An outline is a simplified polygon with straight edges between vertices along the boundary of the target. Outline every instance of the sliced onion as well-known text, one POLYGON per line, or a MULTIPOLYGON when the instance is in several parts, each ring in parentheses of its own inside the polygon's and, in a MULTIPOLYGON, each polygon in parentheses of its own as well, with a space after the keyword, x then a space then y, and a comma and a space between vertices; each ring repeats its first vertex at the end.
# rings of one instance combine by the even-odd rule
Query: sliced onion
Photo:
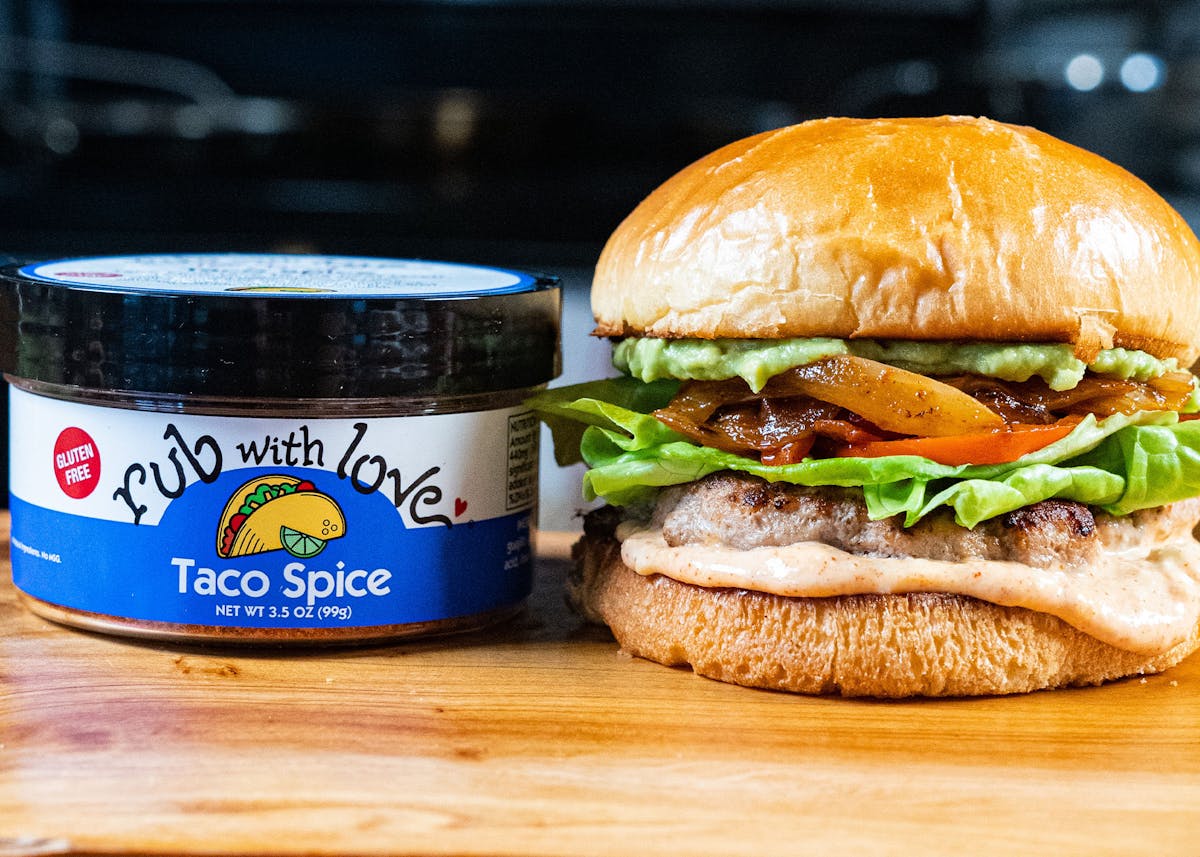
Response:
POLYGON ((835 422, 842 411, 837 406, 803 397, 737 402, 714 406, 710 400, 699 406, 695 397, 680 396, 665 408, 653 412, 657 418, 679 433, 710 447, 739 454, 756 453, 763 455, 763 460, 784 458, 798 460, 811 448, 816 424, 835 422), (696 414, 711 412, 707 419, 697 421, 696 414))
POLYGON ((783 373, 772 378, 762 391, 765 396, 805 395, 841 406, 885 430, 902 434, 928 436, 944 436, 983 431, 1005 425, 1000 416, 967 394, 949 385, 922 375, 853 355, 836 355, 783 373))
POLYGON ((1006 382, 975 376, 966 376, 942 379, 948 384, 983 401, 1011 419, 1030 423, 1037 411, 1047 415, 1093 413, 1101 417, 1119 413, 1127 414, 1145 410, 1179 410, 1191 395, 1192 381, 1189 373, 1175 372, 1144 382, 1087 375, 1073 389, 1061 391, 1051 390, 1040 378, 1022 382, 1006 382))
POLYGON ((676 415, 700 423, 709 419, 720 407, 732 404, 756 401, 762 398, 761 394, 753 394, 747 384, 739 378, 722 381, 690 381, 683 384, 666 409, 676 415))

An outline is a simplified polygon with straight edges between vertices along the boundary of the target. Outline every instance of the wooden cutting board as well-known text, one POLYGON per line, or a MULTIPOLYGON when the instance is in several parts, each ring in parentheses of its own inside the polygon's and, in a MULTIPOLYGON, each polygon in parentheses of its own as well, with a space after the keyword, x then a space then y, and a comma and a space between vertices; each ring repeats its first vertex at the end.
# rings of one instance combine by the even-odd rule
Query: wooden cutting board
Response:
POLYGON ((1166 675, 1095 688, 1004 698, 899 703, 800 697, 733 687, 623 656, 603 630, 584 626, 562 605, 562 560, 542 559, 531 605, 523 617, 495 632, 385 647, 299 651, 211 650, 130 642, 59 628, 21 611, 3 565, 0 580, 0 855, 89 854, 765 855, 770 854, 1200 854, 1200 659, 1194 657, 1166 675))

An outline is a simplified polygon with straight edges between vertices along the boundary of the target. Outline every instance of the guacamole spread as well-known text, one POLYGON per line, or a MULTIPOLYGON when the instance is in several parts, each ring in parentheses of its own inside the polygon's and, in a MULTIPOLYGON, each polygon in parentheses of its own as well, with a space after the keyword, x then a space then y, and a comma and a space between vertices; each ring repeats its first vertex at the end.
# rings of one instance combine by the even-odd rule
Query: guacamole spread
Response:
POLYGON ((852 354, 925 375, 976 374, 1014 382, 1025 381, 1037 375, 1055 391, 1074 389, 1087 370, 1111 377, 1144 381, 1178 369, 1175 359, 1160 360, 1145 352, 1120 348, 1102 350, 1090 364, 1076 358, 1069 344, 981 343, 926 342, 894 340, 847 340, 828 338, 794 338, 778 340, 718 340, 629 338, 614 345, 613 362, 616 368, 644 382, 666 379, 722 380, 741 376, 756 393, 776 374, 832 355, 852 354))

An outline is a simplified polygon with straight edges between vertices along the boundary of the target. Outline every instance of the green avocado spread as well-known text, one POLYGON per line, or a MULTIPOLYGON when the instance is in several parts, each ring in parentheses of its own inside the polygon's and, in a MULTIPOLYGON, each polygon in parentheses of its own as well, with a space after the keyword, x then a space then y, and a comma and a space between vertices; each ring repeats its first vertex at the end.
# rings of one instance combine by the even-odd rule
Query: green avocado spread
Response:
POLYGON ((613 361, 615 368, 645 382, 663 379, 723 380, 741 376, 756 393, 775 374, 837 354, 852 354, 925 375, 976 374, 1019 383, 1037 375, 1056 391, 1073 389, 1088 371, 1111 377, 1144 381, 1178 369, 1175 359, 1160 360, 1145 352, 1120 348, 1102 350, 1091 364, 1078 359, 1068 344, 978 343, 930 342, 894 340, 847 340, 827 338, 795 338, 779 340, 716 340, 627 338, 614 346, 613 361))

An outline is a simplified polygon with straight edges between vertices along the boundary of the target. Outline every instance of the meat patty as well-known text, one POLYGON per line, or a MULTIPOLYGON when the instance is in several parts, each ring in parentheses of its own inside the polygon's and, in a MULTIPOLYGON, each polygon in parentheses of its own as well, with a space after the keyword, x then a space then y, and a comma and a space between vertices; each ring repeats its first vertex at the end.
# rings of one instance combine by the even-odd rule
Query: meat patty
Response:
POLYGON ((855 554, 889 557, 919 557, 943 560, 1012 560, 1043 568, 1056 564, 1083 564, 1094 561, 1100 551, 1133 549, 1143 544, 1162 543, 1187 536, 1200 518, 1200 497, 1122 517, 1106 515, 1074 501, 1047 500, 986 521, 969 530, 954 523, 951 509, 938 509, 910 528, 903 527, 900 515, 877 521, 870 520, 859 489, 829 487, 809 488, 723 473, 662 491, 653 513, 653 521, 662 527, 668 545, 717 544, 743 549, 816 540, 855 554))

